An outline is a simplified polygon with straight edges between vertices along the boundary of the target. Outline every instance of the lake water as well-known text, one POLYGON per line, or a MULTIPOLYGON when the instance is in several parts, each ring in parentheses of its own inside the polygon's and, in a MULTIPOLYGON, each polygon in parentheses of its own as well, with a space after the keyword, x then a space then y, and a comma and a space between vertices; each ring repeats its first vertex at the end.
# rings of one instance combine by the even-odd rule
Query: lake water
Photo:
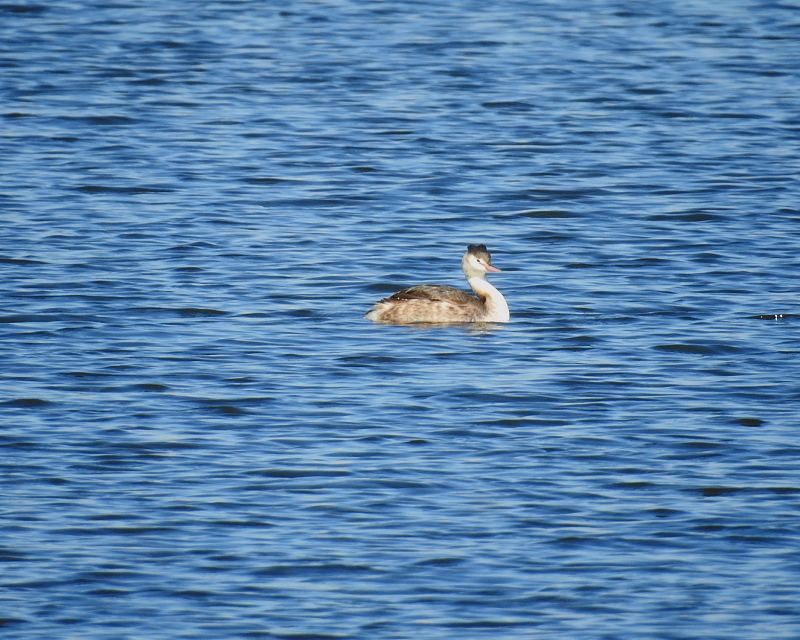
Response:
POLYGON ((0 4, 2 278, 2 486, 0 623, 3 637, 16 640, 292 639, 795 640, 800 636, 800 181, 800 13, 795 3, 771 1, 446 1, 75 2, 0 4), (509 325, 379 326, 361 318, 376 300, 405 286, 430 282, 467 288, 458 265, 468 243, 486 243, 503 273, 491 275, 512 307, 509 325))

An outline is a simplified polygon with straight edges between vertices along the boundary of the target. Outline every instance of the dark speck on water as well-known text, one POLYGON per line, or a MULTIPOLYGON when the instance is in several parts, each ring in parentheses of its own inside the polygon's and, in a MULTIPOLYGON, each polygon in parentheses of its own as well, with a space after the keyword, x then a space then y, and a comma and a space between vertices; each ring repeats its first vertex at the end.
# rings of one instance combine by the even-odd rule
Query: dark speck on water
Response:
POLYGON ((329 1, 323 2, 100 2, 0 3, 2 162, 0 197, 2 484, 2 635, 9 640, 231 638, 394 640, 795 640, 800 637, 800 336, 800 237, 798 12, 792 3, 749 0, 718 2, 329 1), (384 326, 361 318, 376 300, 405 287, 432 282, 467 289, 458 262, 468 244, 487 244, 501 272, 491 278, 512 308, 508 325, 384 326))

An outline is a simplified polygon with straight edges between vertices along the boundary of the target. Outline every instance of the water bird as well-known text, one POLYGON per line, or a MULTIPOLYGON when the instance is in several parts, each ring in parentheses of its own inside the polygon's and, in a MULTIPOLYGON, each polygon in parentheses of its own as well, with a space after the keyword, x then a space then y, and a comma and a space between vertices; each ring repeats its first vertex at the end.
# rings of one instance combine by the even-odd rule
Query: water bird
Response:
POLYGON ((491 255, 484 244, 470 244, 462 260, 462 269, 475 295, 471 295, 461 290, 450 286, 426 284, 407 288, 379 301, 366 313, 365 318, 377 322, 400 324, 418 323, 489 322, 508 322, 510 318, 509 308, 503 294, 486 280, 486 273, 502 271, 491 264, 491 255))

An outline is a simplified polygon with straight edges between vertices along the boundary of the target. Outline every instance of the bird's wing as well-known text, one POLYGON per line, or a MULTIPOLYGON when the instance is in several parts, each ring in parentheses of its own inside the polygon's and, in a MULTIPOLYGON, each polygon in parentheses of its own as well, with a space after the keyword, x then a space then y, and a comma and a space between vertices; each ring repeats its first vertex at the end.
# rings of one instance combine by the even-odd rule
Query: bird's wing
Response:
POLYGON ((470 304, 477 302, 475 297, 459 289, 450 286, 425 284, 414 286, 400 291, 385 299, 387 301, 410 300, 420 299, 425 300, 448 302, 459 305, 470 304))

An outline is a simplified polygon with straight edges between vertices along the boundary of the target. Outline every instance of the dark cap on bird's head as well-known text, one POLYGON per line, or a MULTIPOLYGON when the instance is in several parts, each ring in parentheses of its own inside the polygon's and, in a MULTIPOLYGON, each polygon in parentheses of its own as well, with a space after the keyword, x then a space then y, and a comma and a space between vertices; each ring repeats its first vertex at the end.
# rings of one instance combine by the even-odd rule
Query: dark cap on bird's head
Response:
POLYGON ((491 263, 491 256, 485 244, 470 244, 468 247, 467 253, 475 255, 477 257, 484 259, 486 262, 491 263))

